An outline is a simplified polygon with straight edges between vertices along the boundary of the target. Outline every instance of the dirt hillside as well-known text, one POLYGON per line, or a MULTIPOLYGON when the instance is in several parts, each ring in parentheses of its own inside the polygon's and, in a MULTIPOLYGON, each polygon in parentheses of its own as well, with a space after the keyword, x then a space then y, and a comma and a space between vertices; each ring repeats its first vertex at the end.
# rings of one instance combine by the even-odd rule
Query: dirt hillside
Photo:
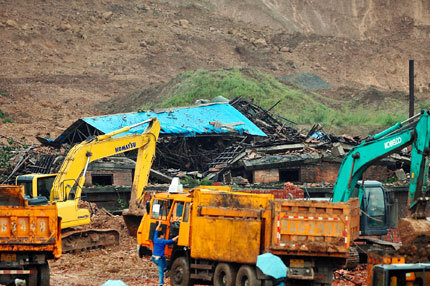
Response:
MULTIPOLYGON (((335 87, 345 86, 363 88, 371 86, 386 90, 408 90, 408 59, 414 59, 416 63, 416 91, 428 92, 430 79, 430 60, 428 48, 430 44, 430 1, 352 0, 309 1, 249 0, 241 1, 217 0, 139 1, 135 0, 69 1, 14 1, 0 0, 0 111, 13 122, 0 123, 0 134, 22 141, 35 142, 35 135, 54 138, 78 118, 103 114, 107 111, 94 105, 115 99, 119 102, 137 90, 164 84, 179 74, 189 70, 240 67, 250 68, 276 75, 286 75, 298 72, 313 72, 335 87)), ((130 106, 130 112, 137 107, 130 106)))

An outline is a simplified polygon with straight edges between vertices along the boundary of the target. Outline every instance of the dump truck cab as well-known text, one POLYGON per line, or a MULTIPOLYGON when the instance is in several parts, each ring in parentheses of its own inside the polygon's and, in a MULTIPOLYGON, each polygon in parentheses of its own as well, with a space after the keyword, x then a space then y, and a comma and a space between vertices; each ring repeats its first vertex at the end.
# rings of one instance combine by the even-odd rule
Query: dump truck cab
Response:
MULTIPOLYGON (((161 222, 161 228, 165 234, 167 239, 170 239, 178 235, 179 237, 176 246, 189 246, 190 216, 190 211, 192 198, 189 193, 185 192, 183 193, 156 193, 150 203, 148 200, 146 208, 147 215, 145 215, 139 227, 137 236, 138 240, 139 254, 141 257, 145 255, 151 255, 153 244, 152 242, 155 230, 159 222, 161 222)), ((165 253, 167 258, 171 258, 174 246, 172 245, 167 245, 165 253)))

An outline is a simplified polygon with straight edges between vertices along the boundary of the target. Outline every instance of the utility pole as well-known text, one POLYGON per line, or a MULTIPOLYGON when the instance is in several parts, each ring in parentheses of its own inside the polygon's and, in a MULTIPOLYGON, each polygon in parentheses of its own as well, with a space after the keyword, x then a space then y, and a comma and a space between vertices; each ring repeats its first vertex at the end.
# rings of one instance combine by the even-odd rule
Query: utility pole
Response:
POLYGON ((414 115, 414 60, 409 60, 409 117, 415 116, 414 115))

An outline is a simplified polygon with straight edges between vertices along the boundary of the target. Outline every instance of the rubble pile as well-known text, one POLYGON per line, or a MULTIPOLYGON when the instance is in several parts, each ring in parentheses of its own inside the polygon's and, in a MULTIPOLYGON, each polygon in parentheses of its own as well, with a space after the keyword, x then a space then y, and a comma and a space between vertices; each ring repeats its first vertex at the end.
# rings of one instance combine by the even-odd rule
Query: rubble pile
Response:
POLYGON ((171 136, 162 138, 157 145, 157 157, 152 167, 169 176, 191 176, 198 179, 205 178, 228 184, 232 183, 232 178, 243 172, 244 160, 254 160, 278 155, 299 154, 312 154, 316 153, 323 154, 330 153, 335 144, 343 144, 346 149, 361 143, 361 138, 344 135, 336 136, 325 133, 320 125, 316 124, 307 132, 302 132, 295 128, 296 123, 272 113, 271 109, 279 103, 266 110, 254 103, 240 97, 232 100, 228 103, 244 115, 265 133, 268 137, 257 137, 244 134, 229 134, 194 137, 177 137, 171 136))
POLYGON ((351 270, 347 270, 343 269, 335 271, 334 276, 334 282, 331 284, 334 286, 359 286, 357 285, 363 286, 367 285, 367 275, 368 277, 367 269, 367 265, 365 264, 359 264, 355 269, 351 270))
POLYGON ((401 256, 405 257, 406 263, 429 262, 430 260, 430 237, 424 235, 420 235, 415 238, 408 244, 403 244, 397 252, 401 256))
POLYGON ((96 203, 92 203, 85 201, 80 201, 78 205, 79 208, 85 208, 89 210, 91 215, 91 222, 89 225, 85 225, 84 228, 89 229, 93 228, 98 229, 112 229, 117 230, 120 234, 120 238, 128 238, 129 236, 125 224, 121 215, 115 215, 103 208, 99 208, 96 203))
POLYGON ((285 183, 284 184, 284 188, 282 189, 240 189, 237 191, 248 193, 270 194, 274 195, 275 199, 297 199, 304 198, 304 192, 300 187, 293 184, 289 182, 285 183))
POLYGON ((297 129, 290 126, 292 125, 296 125, 296 123, 278 115, 272 113, 269 111, 281 102, 279 101, 267 110, 243 98, 239 97, 230 101, 230 104, 238 110, 262 130, 268 136, 267 140, 261 141, 260 142, 272 143, 281 141, 282 142, 290 142, 288 143, 302 142, 304 138, 297 129))
POLYGON ((15 141, 13 143, 5 144, 1 144, 3 151, 4 156, 2 156, 3 161, 0 164, 0 179, 2 184, 14 184, 16 176, 24 174, 35 173, 41 173, 46 174, 58 169, 62 163, 62 159, 61 155, 63 155, 65 151, 64 149, 59 150, 48 146, 33 146, 35 145, 28 146, 19 142, 15 141))

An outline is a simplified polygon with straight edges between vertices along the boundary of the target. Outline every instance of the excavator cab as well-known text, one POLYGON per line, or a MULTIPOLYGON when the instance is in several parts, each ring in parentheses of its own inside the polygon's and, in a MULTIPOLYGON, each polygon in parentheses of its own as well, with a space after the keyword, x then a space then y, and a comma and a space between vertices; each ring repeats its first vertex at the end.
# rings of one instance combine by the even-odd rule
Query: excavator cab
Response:
POLYGON ((415 264, 381 264, 373 266, 372 275, 371 286, 425 286, 423 285, 430 286, 430 263, 417 263, 415 264))
POLYGON ((362 235, 366 236, 383 235, 387 234, 391 224, 391 205, 389 195, 380 182, 376 181, 364 181, 366 182, 359 181, 357 188, 363 188, 363 196, 361 202, 360 230, 362 235))
POLYGON ((54 181, 57 174, 29 174, 25 175, 17 176, 16 181, 16 185, 20 185, 24 186, 25 198, 28 201, 29 205, 41 205, 48 204, 49 199, 52 186, 54 181))

